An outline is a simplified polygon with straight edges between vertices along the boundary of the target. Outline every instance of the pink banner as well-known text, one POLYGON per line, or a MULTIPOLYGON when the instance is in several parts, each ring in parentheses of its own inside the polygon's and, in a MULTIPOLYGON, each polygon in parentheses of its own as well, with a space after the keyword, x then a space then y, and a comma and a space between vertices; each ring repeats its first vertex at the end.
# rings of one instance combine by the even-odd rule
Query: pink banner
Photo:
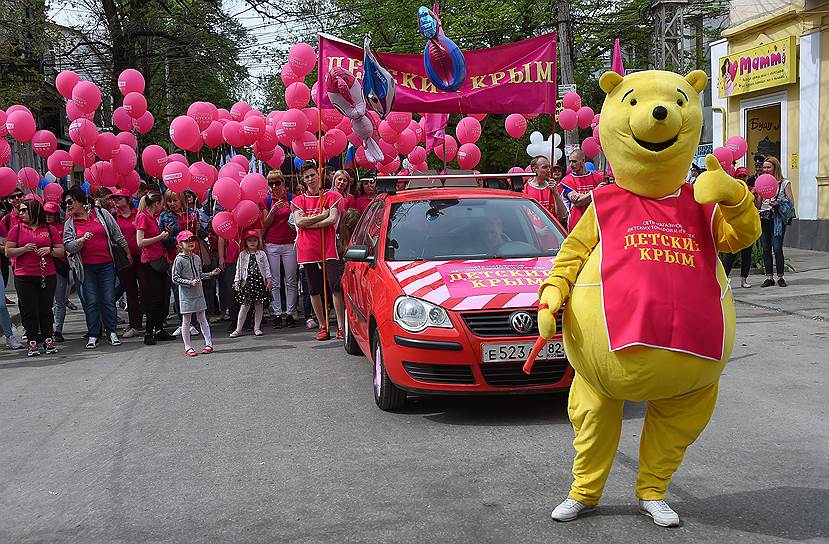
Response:
POLYGON ((520 261, 495 260, 478 262, 462 262, 439 265, 437 269, 449 291, 451 297, 468 297, 478 295, 509 294, 535 292, 544 280, 548 277, 553 265, 553 258, 540 258, 520 261))
MULTIPOLYGON (((556 104, 556 33, 497 47, 463 52, 467 68, 467 79, 457 92, 445 92, 437 89, 426 75, 423 54, 389 54, 374 52, 397 82, 394 110, 421 113, 488 113, 503 114, 518 113, 531 114, 554 113, 556 104)), ((321 82, 332 67, 343 67, 361 79, 363 75, 363 48, 322 34, 319 38, 319 72, 321 82)), ((321 92, 320 107, 333 108, 326 94, 321 92)))

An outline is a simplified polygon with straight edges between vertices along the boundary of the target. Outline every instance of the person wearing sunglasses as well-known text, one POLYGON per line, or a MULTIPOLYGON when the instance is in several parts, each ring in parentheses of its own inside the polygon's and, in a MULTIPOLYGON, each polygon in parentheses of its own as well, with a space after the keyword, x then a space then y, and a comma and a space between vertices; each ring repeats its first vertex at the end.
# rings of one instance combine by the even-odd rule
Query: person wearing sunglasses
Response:
POLYGON ((116 222, 128 244, 129 253, 132 257, 132 266, 118 270, 119 284, 114 298, 117 300, 126 293, 128 320, 128 325, 122 335, 123 338, 131 338, 137 335, 139 330, 142 326, 142 310, 139 302, 138 279, 141 251, 137 244, 137 230, 134 223, 139 212, 132 206, 132 197, 128 190, 120 189, 111 195, 112 209, 116 222))
POLYGON ((39 200, 33 199, 22 202, 16 209, 21 221, 9 232, 6 242, 6 253, 13 260, 15 285, 17 289, 22 322, 27 334, 29 357, 40 355, 39 346, 42 342, 45 353, 50 354, 57 353, 53 338, 53 305, 56 284, 54 259, 64 257, 64 247, 59 233, 54 227, 50 228, 47 224, 44 210, 39 200))
POLYGON ((267 201, 269 210, 264 219, 265 232, 264 236, 265 248, 273 280, 272 285, 272 308, 274 328, 282 328, 284 314, 285 324, 290 328, 296 327, 296 309, 298 297, 296 238, 297 234, 295 229, 290 223, 292 195, 286 191, 284 175, 278 170, 271 170, 267 177, 270 190, 267 201), (282 311, 282 304, 280 278, 284 269, 286 302, 285 314, 282 311))
MULTIPOLYGON (((7 236, 12 227, 20 223, 20 217, 17 211, 24 198, 24 193, 17 187, 6 199, 9 211, 0 220, 0 252, 7 236)), ((13 265, 10 260, 3 251, 1 264, 2 277, 5 285, 8 285, 10 267, 13 265)), ((14 304, 14 302, 6 296, 4 298, 6 304, 14 304)))
POLYGON ((141 273, 139 279, 141 301, 146 314, 144 345, 155 345, 156 340, 172 340, 176 338, 163 329, 169 305, 165 306, 165 290, 169 290, 168 285, 168 263, 162 242, 170 237, 169 231, 160 229, 158 220, 164 205, 162 196, 159 192, 151 191, 140 199, 135 223, 137 244, 141 251, 141 273))

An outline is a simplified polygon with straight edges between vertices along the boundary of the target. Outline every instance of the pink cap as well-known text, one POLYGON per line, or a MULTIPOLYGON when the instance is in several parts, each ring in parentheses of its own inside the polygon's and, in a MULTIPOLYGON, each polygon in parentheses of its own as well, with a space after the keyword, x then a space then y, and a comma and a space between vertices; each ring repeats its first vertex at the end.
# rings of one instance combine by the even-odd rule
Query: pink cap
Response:
POLYGON ((187 230, 183 230, 179 232, 179 233, 176 237, 176 241, 179 242, 185 241, 190 239, 195 238, 195 236, 191 231, 187 230))
POLYGON ((51 202, 46 202, 43 207, 44 211, 47 213, 54 213, 56 214, 60 212, 60 210, 58 204, 50 201, 51 202))
POLYGON ((112 196, 121 197, 131 198, 133 196, 132 195, 128 190, 124 189, 119 189, 112 194, 112 196))

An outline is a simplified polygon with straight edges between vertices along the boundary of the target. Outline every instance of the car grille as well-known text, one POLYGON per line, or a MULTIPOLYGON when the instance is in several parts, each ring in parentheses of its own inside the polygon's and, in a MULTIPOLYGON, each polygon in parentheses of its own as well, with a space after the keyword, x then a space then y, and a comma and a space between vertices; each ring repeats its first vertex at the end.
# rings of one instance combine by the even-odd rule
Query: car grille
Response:
POLYGON ((404 362, 403 366, 413 380, 422 382, 446 384, 474 384, 475 382, 471 367, 467 365, 440 365, 404 362))
POLYGON ((523 372, 523 362, 511 363, 489 363, 480 365, 481 371, 488 384, 494 387, 521 387, 538 386, 554 384, 561 380, 567 370, 568 364, 566 360, 558 360, 554 361, 535 361, 531 375, 523 372))
MULTIPOLYGON (((535 310, 527 310, 532 317, 532 328, 526 333, 518 333, 511 327, 510 318, 515 312, 520 310, 506 311, 467 313, 462 314, 462 317, 467 326, 476 336, 483 337, 527 337, 538 336, 537 313, 535 310)), ((561 311, 556 316, 556 323, 557 331, 560 332, 562 328, 561 311)))

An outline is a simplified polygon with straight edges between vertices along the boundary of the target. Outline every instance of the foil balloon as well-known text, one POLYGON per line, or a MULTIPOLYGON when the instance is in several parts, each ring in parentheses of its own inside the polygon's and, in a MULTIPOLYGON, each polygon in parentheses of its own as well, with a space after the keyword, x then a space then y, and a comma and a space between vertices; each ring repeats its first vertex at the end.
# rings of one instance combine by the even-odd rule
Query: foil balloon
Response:
POLYGON ((396 81, 370 50, 371 42, 371 36, 367 35, 364 42, 364 65, 363 94, 368 105, 383 118, 391 112, 395 100, 396 88, 396 81))
POLYGON ((421 5, 418 11, 419 26, 421 34, 428 40, 424 50, 424 61, 427 74, 436 87, 444 91, 455 91, 463 84, 466 78, 466 66, 464 57, 457 45, 444 34, 439 17, 431 10, 421 5))
POLYGON ((383 160, 383 152, 374 138, 375 128, 370 117, 366 115, 367 107, 362 88, 356 78, 348 71, 340 67, 335 67, 328 72, 325 83, 325 91, 334 108, 350 120, 353 133, 357 136, 365 149, 367 159, 371 162, 375 163, 383 160))

